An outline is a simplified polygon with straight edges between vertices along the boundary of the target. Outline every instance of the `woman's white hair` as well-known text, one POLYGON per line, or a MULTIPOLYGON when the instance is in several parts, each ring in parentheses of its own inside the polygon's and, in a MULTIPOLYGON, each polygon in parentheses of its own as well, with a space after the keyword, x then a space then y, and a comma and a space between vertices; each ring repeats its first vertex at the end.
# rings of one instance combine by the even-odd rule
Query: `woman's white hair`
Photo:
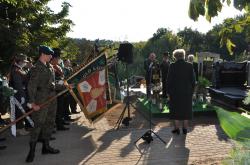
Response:
POLYGON ((191 54, 189 55, 188 56, 188 62, 193 62, 194 60, 194 56, 195 55, 191 54))
POLYGON ((185 50, 183 49, 177 49, 173 51, 173 55, 175 59, 176 57, 177 60, 181 59, 185 59, 185 50))

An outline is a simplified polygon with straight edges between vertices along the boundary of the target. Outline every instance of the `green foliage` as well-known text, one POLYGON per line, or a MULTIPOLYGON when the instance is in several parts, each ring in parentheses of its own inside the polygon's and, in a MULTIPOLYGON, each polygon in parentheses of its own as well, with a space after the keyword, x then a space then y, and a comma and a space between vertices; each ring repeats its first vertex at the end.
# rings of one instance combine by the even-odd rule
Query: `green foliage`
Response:
POLYGON ((33 56, 37 55, 37 49, 40 44, 45 44, 50 46, 54 44, 66 36, 66 33, 70 31, 73 24, 71 20, 67 18, 69 12, 70 4, 65 2, 61 4, 62 9, 58 13, 54 13, 47 5, 50 0, 2 0, 0 3, 1 12, 0 13, 0 49, 2 57, 6 65, 9 65, 10 59, 15 55, 21 52, 26 54, 29 56, 33 56))
POLYGON ((205 16, 208 21, 211 22, 211 17, 214 17, 218 15, 218 12, 220 12, 222 8, 222 4, 220 0, 206 0, 205 3, 205 16))
MULTIPOLYGON (((235 49, 238 45, 238 43, 233 41, 232 38, 232 34, 236 32, 240 33, 245 29, 249 28, 250 16, 249 18, 250 1, 248 0, 234 0, 233 3, 234 7, 239 10, 245 10, 247 14, 247 16, 243 19, 231 22, 231 24, 221 29, 219 34, 220 36, 220 44, 221 46, 225 45, 230 55, 233 55, 235 49)), ((218 12, 220 12, 225 1, 226 0, 190 0, 189 11, 189 17, 195 21, 197 21, 199 15, 204 15, 204 14, 203 10, 197 10, 197 6, 203 7, 205 11, 205 15, 206 19, 210 22, 212 17, 218 16, 218 12), (205 1, 205 5, 201 5, 203 1, 203 4, 205 1)), ((227 0, 226 2, 228 6, 232 3, 231 0, 227 0)))
POLYGON ((197 86, 200 88, 205 88, 210 86, 211 84, 211 82, 207 79, 204 77, 198 77, 198 81, 197 86))
POLYGON ((156 33, 154 33, 153 37, 149 39, 144 48, 143 48, 141 53, 143 54, 144 58, 147 58, 150 53, 152 52, 156 53, 158 61, 162 59, 162 54, 167 51, 170 52, 171 52, 177 48, 180 48, 182 44, 182 39, 173 33, 172 31, 165 28, 159 28, 156 33))
POLYGON ((247 15, 243 15, 238 17, 234 19, 230 18, 224 20, 222 24, 217 25, 213 27, 213 29, 206 33, 205 40, 204 49, 212 52, 219 53, 223 59, 230 60, 234 60, 237 56, 237 58, 243 54, 248 48, 248 44, 250 40, 250 28, 248 27, 243 28, 242 26, 235 26, 234 23, 243 20, 247 17, 247 15), (243 30, 239 33, 236 31, 241 30, 243 30), (226 37, 222 34, 227 34, 227 37, 226 37))
POLYGON ((243 101, 243 102, 245 105, 249 105, 250 103, 250 91, 248 91, 247 96, 243 101))
POLYGON ((195 54, 196 52, 200 52, 204 50, 205 50, 205 45, 210 43, 205 43, 205 35, 201 33, 196 30, 193 30, 190 28, 185 27, 184 30, 179 31, 176 35, 182 39, 182 43, 181 47, 185 49, 188 54, 195 54))
POLYGON ((3 97, 4 97, 4 100, 8 98, 9 98, 9 97, 14 95, 14 91, 13 88, 4 86, 0 88, 3 88, 1 89, 3 97))
POLYGON ((230 157, 222 162, 224 163, 222 164, 227 165, 245 165, 250 164, 250 141, 245 141, 247 142, 236 142, 236 144, 230 154, 230 157))
POLYGON ((199 15, 205 16, 208 21, 211 22, 211 17, 217 16, 218 14, 218 12, 220 12, 222 8, 222 2, 219 0, 190 0, 189 9, 188 13, 190 18, 196 21, 198 20, 199 15))
POLYGON ((230 112, 218 107, 217 106, 217 110, 216 110, 218 118, 219 118, 220 124, 222 128, 229 137, 235 140, 245 142, 246 140, 250 140, 250 133, 249 135, 250 127, 250 119, 236 112, 230 112))
POLYGON ((7 3, 13 5, 13 6, 17 5, 17 0, 0 0, 0 3, 7 3))
POLYGON ((189 9, 188 13, 189 17, 196 21, 198 20, 199 14, 203 15, 204 17, 205 11, 205 7, 204 9, 205 1, 201 0, 191 0, 189 5, 189 9))

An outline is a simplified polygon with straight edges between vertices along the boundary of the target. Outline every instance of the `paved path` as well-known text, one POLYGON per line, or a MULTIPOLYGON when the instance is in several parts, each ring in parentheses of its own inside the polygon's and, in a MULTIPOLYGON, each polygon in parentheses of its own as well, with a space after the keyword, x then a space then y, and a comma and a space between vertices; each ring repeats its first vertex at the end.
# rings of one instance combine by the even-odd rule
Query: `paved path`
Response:
MULTIPOLYGON (((227 157, 232 147, 232 142, 228 139, 219 126, 216 119, 213 116, 210 121, 206 118, 195 118, 189 133, 186 136, 182 135, 171 135, 171 125, 169 121, 165 119, 154 119, 155 127, 155 131, 167 144, 163 144, 158 138, 154 137, 154 141, 149 144, 140 139, 135 146, 134 141, 146 132, 148 127, 148 122, 137 112, 132 110, 132 117, 133 119, 128 128, 121 128, 118 130, 114 130, 113 127, 122 109, 123 104, 110 111, 99 121, 94 125, 89 125, 84 116, 77 122, 70 124, 70 131, 58 132, 54 135, 58 140, 52 141, 52 145, 61 150, 61 153, 57 155, 41 155, 41 144, 37 144, 36 155, 33 165, 74 165, 89 164, 106 165, 117 164, 127 165, 143 164, 162 165, 211 164, 220 164, 221 160, 227 157)), ((0 151, 0 164, 11 165, 20 165, 25 164, 25 158, 28 152, 28 137, 8 137, 5 143, 8 147, 6 150, 0 151)))

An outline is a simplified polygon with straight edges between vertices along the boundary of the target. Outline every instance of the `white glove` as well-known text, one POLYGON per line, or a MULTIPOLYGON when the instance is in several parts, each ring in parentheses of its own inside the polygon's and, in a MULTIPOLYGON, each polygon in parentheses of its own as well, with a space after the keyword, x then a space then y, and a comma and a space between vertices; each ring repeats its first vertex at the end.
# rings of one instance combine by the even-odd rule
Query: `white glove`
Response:
POLYGON ((24 104, 25 102, 25 98, 23 97, 21 97, 21 104, 24 104))
POLYGON ((65 81, 62 80, 58 81, 58 83, 59 85, 63 85, 65 83, 63 82, 65 81))
POLYGON ((31 103, 27 103, 27 107, 30 109, 32 109, 32 104, 31 103))

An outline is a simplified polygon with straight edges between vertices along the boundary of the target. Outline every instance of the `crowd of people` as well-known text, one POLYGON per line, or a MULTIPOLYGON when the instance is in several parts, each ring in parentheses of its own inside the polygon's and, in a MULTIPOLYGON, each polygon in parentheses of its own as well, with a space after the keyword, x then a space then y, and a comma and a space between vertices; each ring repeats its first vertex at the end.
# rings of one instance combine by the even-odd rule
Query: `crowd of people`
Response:
POLYGON ((183 129, 182 127, 183 134, 187 134, 188 130, 188 121, 192 119, 192 100, 195 86, 198 75, 198 64, 194 62, 194 56, 190 54, 187 58, 187 62, 185 56, 186 53, 184 49, 178 49, 173 52, 173 56, 176 60, 170 62, 169 57, 170 59, 170 53, 166 52, 163 54, 163 58, 160 64, 156 59, 156 53, 150 53, 148 58, 144 62, 144 69, 146 73, 145 77, 146 81, 146 92, 148 98, 152 99, 151 95, 155 96, 153 88, 155 86, 161 82, 162 86, 162 93, 161 98, 167 98, 169 103, 170 115, 170 119, 174 120, 174 128, 171 133, 180 134, 180 121, 183 121, 183 129))
MULTIPOLYGON (((34 128, 26 118, 16 123, 16 135, 19 136, 30 135, 30 150, 26 159, 26 162, 32 162, 34 158, 35 154, 36 142, 43 142, 42 154, 57 154, 61 151, 50 146, 49 141, 56 139, 52 135, 53 132, 60 131, 65 131, 70 129, 65 125, 69 125, 75 119, 71 119, 70 115, 79 113, 77 110, 77 104, 73 98, 69 93, 66 93, 53 100, 46 106, 41 106, 47 99, 53 97, 59 92, 65 89, 64 80, 67 77, 72 73, 73 70, 70 59, 61 60, 61 50, 58 48, 51 48, 47 46, 41 45, 37 54, 37 60, 35 61, 23 54, 19 54, 15 56, 12 62, 10 71, 6 78, 0 77, 2 87, 4 85, 13 88, 15 99, 22 105, 23 109, 27 112, 31 110, 35 111, 31 114, 31 118, 34 123, 34 128), (7 81, 7 85, 2 82, 6 79, 7 81)), ((21 112, 17 106, 15 109, 15 117, 16 119, 24 115, 22 111, 21 112)), ((1 114, 7 113, 2 108, 0 114, 0 123, 3 127, 7 123, 1 118, 1 114)), ((0 149, 5 149, 7 146, 0 146, 0 149)), ((67 88, 74 88, 71 83, 67 88)), ((5 138, 0 138, 0 142, 5 140, 5 138)), ((1 96, 1 103, 3 99, 3 96, 1 96)))
MULTIPOLYGON (((69 59, 61 60, 61 50, 58 48, 51 48, 47 46, 41 45, 37 54, 37 60, 35 61, 23 54, 17 54, 13 60, 9 74, 6 80, 9 86, 13 88, 15 98, 23 107, 26 112, 33 110, 31 117, 34 123, 34 127, 26 118, 21 121, 16 123, 16 132, 18 136, 30 135, 30 139, 29 143, 30 149, 25 162, 33 162, 35 155, 35 151, 37 142, 43 142, 42 154, 57 154, 61 152, 57 149, 51 147, 49 141, 56 139, 52 135, 53 132, 70 130, 67 126, 74 120, 70 118, 70 114, 77 114, 77 104, 73 98, 68 92, 51 101, 47 106, 41 106, 44 102, 66 88, 63 80, 72 73, 73 69, 69 59)), ((183 121, 183 125, 182 130, 183 134, 187 134, 188 130, 188 121, 192 119, 192 100, 195 86, 198 75, 198 67, 194 62, 194 56, 190 54, 185 62, 185 50, 181 49, 177 49, 173 53, 174 60, 169 61, 170 53, 166 52, 162 55, 164 56, 160 64, 156 59, 156 53, 150 53, 148 58, 144 62, 145 73, 147 98, 151 98, 151 92, 154 85, 158 84, 162 84, 162 98, 167 98, 169 102, 170 117, 174 122, 174 128, 171 133, 180 134, 180 122, 183 121)), ((17 119, 22 116, 23 112, 16 107, 15 115, 17 119)), ((4 120, 2 120, 0 114, 0 124, 5 125, 4 120)), ((73 84, 69 84, 67 88, 73 88, 73 84)), ((0 146, 0 149, 5 149, 7 146, 0 146)), ((0 138, 0 142, 5 140, 5 138, 0 138)), ((1 114, 7 113, 1 110, 1 114)), ((0 79, 3 83, 3 78, 0 79)))

